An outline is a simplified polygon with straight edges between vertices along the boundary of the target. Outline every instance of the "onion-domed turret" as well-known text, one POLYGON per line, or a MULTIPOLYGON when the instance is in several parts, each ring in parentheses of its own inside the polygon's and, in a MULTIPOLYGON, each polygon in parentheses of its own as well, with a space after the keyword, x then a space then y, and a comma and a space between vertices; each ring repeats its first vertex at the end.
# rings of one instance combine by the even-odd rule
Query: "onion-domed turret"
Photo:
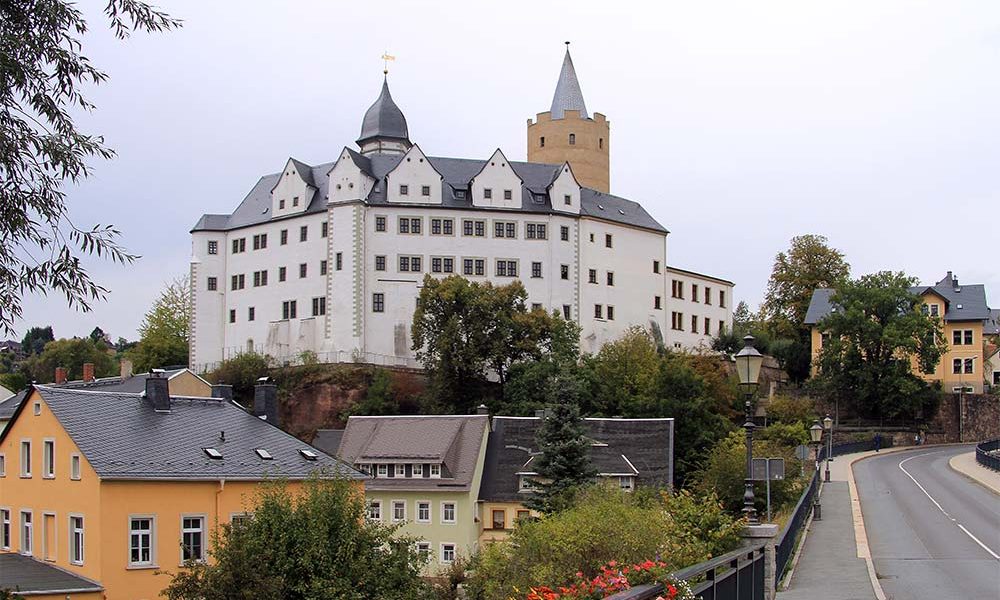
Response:
POLYGON ((412 145, 408 137, 408 130, 405 117, 392 98, 385 79, 379 97, 367 111, 363 119, 360 137, 357 141, 362 154, 381 153, 403 153, 412 145))

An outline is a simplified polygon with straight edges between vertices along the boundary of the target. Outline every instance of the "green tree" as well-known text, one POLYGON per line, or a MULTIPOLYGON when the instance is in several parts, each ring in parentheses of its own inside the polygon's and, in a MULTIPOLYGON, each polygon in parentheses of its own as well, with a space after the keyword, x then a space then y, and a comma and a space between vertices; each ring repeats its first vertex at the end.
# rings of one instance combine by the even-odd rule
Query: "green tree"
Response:
POLYGON ((33 327, 28 330, 22 340, 22 349, 26 356, 36 355, 41 353, 47 343, 55 340, 51 325, 44 327, 33 327))
POLYGON ((538 474, 536 484, 539 490, 530 496, 525 503, 526 507, 545 513, 556 512, 570 505, 576 492, 594 480, 596 473, 589 456, 590 442, 587 438, 579 408, 580 383, 570 370, 565 370, 548 380, 547 391, 552 405, 547 411, 537 434, 537 445, 541 453, 533 458, 532 465, 538 474))
POLYGON ((540 310, 529 311, 526 306, 527 293, 519 280, 505 286, 473 282, 459 276, 437 279, 427 275, 418 299, 411 332, 416 357, 423 363, 431 379, 430 391, 440 412, 466 412, 486 396, 488 371, 499 378, 501 397, 511 367, 518 362, 541 359, 546 355, 573 351, 566 345, 576 345, 569 332, 576 330, 559 317, 540 310))
MULTIPOLYGON (((0 332, 13 333, 13 323, 22 316, 23 293, 55 291, 64 295, 69 305, 89 312, 92 301, 104 298, 108 291, 92 280, 80 259, 81 254, 93 254, 126 264, 136 259, 117 244, 118 231, 112 226, 78 227, 69 219, 64 187, 67 182, 74 184, 90 175, 89 158, 109 159, 115 155, 100 136, 88 135, 78 130, 69 111, 95 108, 82 94, 81 87, 106 81, 108 76, 93 65, 82 52, 82 39, 88 26, 76 4, 63 0, 0 2, 0 81, 0 180, 0 279, 0 332)), ((125 39, 133 31, 163 31, 178 27, 180 22, 138 0, 108 0, 104 11, 117 38, 125 39)))
POLYGON ((659 558, 675 569, 695 564, 733 549, 738 545, 741 522, 726 513, 712 492, 698 497, 685 492, 671 495, 641 488, 632 493, 624 493, 615 486, 596 484, 582 491, 573 505, 565 510, 537 520, 520 520, 508 540, 484 546, 473 563, 473 574, 468 583, 470 597, 486 600, 506 600, 513 597, 522 597, 530 587, 544 585, 555 588, 573 581, 578 570, 588 577, 598 575, 599 567, 613 560, 623 564, 634 564, 659 558))
POLYGON ((386 369, 376 368, 373 373, 365 395, 362 401, 354 405, 349 412, 353 415, 395 415, 400 414, 400 407, 393 388, 393 381, 391 372, 386 369))
POLYGON ((645 404, 651 401, 660 367, 660 358, 653 338, 642 327, 632 326, 618 339, 603 345, 598 354, 585 361, 584 367, 593 373, 588 378, 595 387, 591 395, 591 405, 583 407, 589 415, 620 416, 633 404, 645 404))
POLYGON ((253 500, 252 519, 239 526, 222 525, 211 546, 209 563, 191 562, 175 575, 162 594, 170 600, 212 600, 253 599, 270 600, 325 599, 362 600, 370 598, 403 599, 428 598, 429 588, 418 576, 424 560, 416 549, 414 540, 394 535, 395 528, 372 522, 365 518, 364 495, 348 480, 315 479, 307 482, 301 492, 291 493, 282 482, 269 485, 253 500))
POLYGON ((188 363, 191 304, 190 284, 187 277, 181 277, 166 285, 148 312, 139 328, 140 339, 137 345, 128 352, 128 357, 133 361, 136 372, 147 372, 151 369, 169 366, 184 365, 188 363))
POLYGON ((117 365, 102 342, 96 343, 89 338, 61 339, 47 343, 41 353, 28 359, 25 363, 25 368, 35 382, 50 383, 54 381, 55 368, 64 367, 70 380, 81 379, 83 375, 83 363, 94 363, 95 377, 105 377, 115 375, 118 371, 117 365))
POLYGON ((837 287, 849 278, 850 266, 845 260, 843 253, 829 246, 827 237, 809 234, 792 238, 789 250, 778 253, 775 259, 764 302, 760 314, 776 337, 798 338, 814 289, 837 287))
POLYGON ((927 417, 936 409, 939 395, 911 370, 913 365, 925 372, 932 372, 947 349, 939 319, 922 313, 920 298, 909 290, 917 282, 903 273, 879 272, 840 285, 831 298, 831 303, 838 308, 821 321, 817 326, 828 335, 819 355, 819 372, 814 386, 830 399, 836 399, 854 409, 855 414, 874 418, 927 417))
POLYGON ((246 407, 252 407, 254 395, 254 387, 258 379, 269 374, 271 366, 269 357, 254 353, 241 353, 229 359, 225 360, 213 371, 207 375, 207 379, 213 383, 227 384, 232 386, 234 400, 246 407))

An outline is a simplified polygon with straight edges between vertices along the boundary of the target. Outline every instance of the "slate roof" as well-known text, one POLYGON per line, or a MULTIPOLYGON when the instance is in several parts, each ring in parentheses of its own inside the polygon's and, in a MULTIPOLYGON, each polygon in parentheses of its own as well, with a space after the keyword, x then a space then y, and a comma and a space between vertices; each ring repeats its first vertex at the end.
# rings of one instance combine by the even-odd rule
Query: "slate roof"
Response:
POLYGON ((552 119, 564 119, 566 110, 578 110, 581 118, 589 118, 582 92, 574 67, 567 42, 566 51, 550 110, 552 119))
MULTIPOLYGON (((341 462, 318 451, 317 460, 307 460, 299 451, 312 447, 251 414, 234 402, 213 398, 172 396, 170 413, 157 413, 143 394, 133 394, 35 385, 35 389, 102 479, 210 479, 259 480, 268 478, 305 479, 318 470, 357 479, 367 477, 341 462), (214 448, 223 454, 223 459, 210 459, 203 448, 214 448), (273 456, 273 460, 262 460, 254 451, 262 447, 273 456)), ((22 407, 1 436, 0 440, 13 429, 22 407)))
POLYGON ((1000 309, 993 309, 989 318, 986 323, 984 330, 986 335, 1000 335, 1000 309))
POLYGON ((386 79, 384 79, 382 88, 379 96, 373 104, 366 112, 363 119, 361 132, 357 142, 359 143, 376 138, 389 138, 409 141, 406 119, 402 112, 392 99, 386 79))
MULTIPOLYGON (((227 231, 269 222, 271 218, 271 192, 282 173, 274 173, 261 178, 231 215, 206 214, 199 219, 192 231, 227 231)), ((428 161, 443 177, 441 205, 416 204, 422 209, 459 209, 504 212, 504 209, 475 207, 469 194, 462 198, 456 197, 455 190, 468 190, 471 179, 480 172, 489 160, 435 157, 427 156, 428 161)), ((581 215, 664 233, 669 233, 640 204, 624 198, 582 187, 581 196, 581 215)), ((508 163, 524 183, 522 187, 522 204, 518 212, 549 214, 567 214, 553 209, 547 190, 558 175, 563 165, 512 161, 508 163)), ((377 182, 364 202, 370 205, 387 205, 385 177, 403 160, 403 155, 379 154, 363 156, 348 148, 350 160, 377 182)), ((305 212, 279 218, 292 218, 305 214, 314 214, 326 211, 329 188, 328 173, 336 163, 331 162, 309 167, 303 164, 300 168, 316 185, 317 190, 305 212)), ((392 206, 407 206, 410 204, 394 202, 392 206)))
POLYGON ((27 392, 26 390, 21 390, 20 392, 6 399, 0 401, 0 420, 8 420, 12 418, 14 413, 23 400, 27 392))
MULTIPOLYGON (((664 487, 671 486, 673 473, 673 419, 612 419, 589 418, 584 420, 591 441, 607 445, 591 446, 590 459, 598 471, 609 476, 633 474, 638 485, 664 487)), ((538 452, 536 434, 542 420, 536 417, 508 417, 498 416, 493 419, 479 499, 485 501, 520 501, 525 495, 519 492, 519 472, 535 472, 529 462, 538 452)))
POLYGON ((104 589, 100 584, 57 567, 18 553, 0 553, 0 589, 7 589, 26 596, 38 594, 63 594, 93 592, 100 592, 104 589))
MULTIPOLYGON (((934 292, 945 299, 945 312, 942 319, 946 322, 973 321, 987 321, 991 314, 986 302, 985 286, 981 284, 965 285, 958 285, 956 280, 951 283, 940 283, 930 286, 916 286, 909 288, 909 292, 918 295, 934 292)), ((833 307, 831 301, 834 291, 828 287, 814 290, 804 321, 806 325, 815 325, 832 312, 833 307)))
MULTIPOLYGON (((92 381, 75 380, 66 382, 62 384, 50 384, 49 387, 80 389, 98 389, 102 391, 108 391, 134 393, 140 393, 145 391, 146 380, 150 377, 150 373, 140 373, 124 378, 118 376, 99 378, 92 381)), ((170 379, 187 370, 186 368, 164 370, 164 378, 170 379)))
POLYGON ((472 484, 485 433, 489 425, 489 418, 485 415, 460 415, 456 416, 392 416, 386 417, 350 416, 336 455, 349 464, 370 463, 400 464, 407 463, 443 463, 441 478, 404 478, 384 477, 372 479, 365 483, 368 490, 468 490, 472 484))
POLYGON ((311 444, 331 456, 336 456, 344 431, 343 429, 321 429, 316 432, 311 444))

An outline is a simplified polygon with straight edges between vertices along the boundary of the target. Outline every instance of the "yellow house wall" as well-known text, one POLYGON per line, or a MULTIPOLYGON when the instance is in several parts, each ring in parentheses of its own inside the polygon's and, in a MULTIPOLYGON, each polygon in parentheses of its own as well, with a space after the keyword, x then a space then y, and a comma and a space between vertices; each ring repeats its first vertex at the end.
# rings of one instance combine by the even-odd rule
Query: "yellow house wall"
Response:
POLYGON ((70 455, 81 452, 38 394, 34 391, 25 401, 25 406, 0 445, 0 454, 5 455, 6 473, 0 480, 0 508, 11 509, 11 552, 17 552, 20 547, 20 510, 31 510, 33 526, 33 557, 44 559, 42 542, 45 537, 56 540, 52 564, 78 575, 100 582, 100 563, 103 548, 99 541, 101 528, 100 505, 100 481, 86 459, 81 454, 81 479, 76 481, 70 478, 70 455), (84 516, 84 565, 71 565, 69 554, 69 514, 84 516), (20 478, 20 442, 26 439, 31 440, 32 478, 20 478), (54 478, 43 478, 43 442, 46 438, 54 440, 54 478), (47 513, 54 514, 55 533, 45 536, 43 516, 47 513), (40 415, 34 415, 34 402, 40 403, 40 415))
MULTIPOLYGON (((507 539, 514 528, 516 521, 518 510, 527 510, 520 502, 481 502, 482 517, 481 520, 480 544, 488 544, 507 539), (493 529, 492 515, 494 510, 505 510, 505 529, 493 529)), ((534 516, 538 513, 532 513, 534 516)))
POLYGON ((549 112, 539 113, 534 124, 529 118, 527 129, 527 156, 529 162, 556 164, 567 162, 571 164, 574 174, 581 185, 606 193, 610 192, 610 125, 605 116, 595 112, 592 119, 580 119, 578 111, 567 110, 563 119, 552 120, 549 112), (575 145, 569 145, 569 137, 571 133, 575 134, 575 145), (540 146, 540 137, 545 137, 545 147, 540 146))
POLYGON ((170 394, 175 395, 188 396, 207 397, 211 397, 211 385, 190 371, 185 370, 170 378, 168 383, 170 394))
POLYGON ((84 592, 82 593, 68 593, 46 594, 33 594, 25 598, 33 600, 100 600, 104 599, 104 592, 84 592))

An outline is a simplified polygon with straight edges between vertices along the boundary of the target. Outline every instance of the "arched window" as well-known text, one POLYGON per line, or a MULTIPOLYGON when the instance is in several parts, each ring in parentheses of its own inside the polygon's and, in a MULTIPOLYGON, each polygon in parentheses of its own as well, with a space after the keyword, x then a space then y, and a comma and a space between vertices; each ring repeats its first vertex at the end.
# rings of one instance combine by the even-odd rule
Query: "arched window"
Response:
POLYGON ((570 133, 569 136, 569 144, 574 146, 576 142, 576 138, 575 133, 570 133))
POLYGON ((545 145, 545 138, 546 137, 542 136, 540 138, 540 147, 544 147, 545 145))

